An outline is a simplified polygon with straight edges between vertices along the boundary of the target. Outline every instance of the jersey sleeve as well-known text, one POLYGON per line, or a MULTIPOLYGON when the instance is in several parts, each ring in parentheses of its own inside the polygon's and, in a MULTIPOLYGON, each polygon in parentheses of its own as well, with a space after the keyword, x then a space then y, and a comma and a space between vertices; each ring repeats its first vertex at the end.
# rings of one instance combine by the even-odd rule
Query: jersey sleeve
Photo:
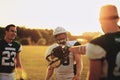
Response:
POLYGON ((75 46, 81 45, 81 43, 77 41, 76 41, 74 45, 75 46))
POLYGON ((88 43, 86 46, 86 56, 90 59, 100 59, 104 57, 105 57, 106 53, 104 49, 98 45, 92 44, 93 43, 88 43))
POLYGON ((52 44, 54 45, 49 46, 47 50, 46 51, 45 57, 47 57, 50 53, 51 55, 51 52, 54 48, 58 46, 57 44, 52 44))
POLYGON ((18 53, 22 51, 22 44, 20 42, 16 41, 13 42, 14 47, 16 47, 16 52, 18 53))
POLYGON ((67 45, 70 46, 76 46, 81 45, 80 42, 79 42, 75 40, 73 41, 67 41, 67 45))
POLYGON ((18 50, 18 52, 21 52, 22 48, 22 46, 21 44, 18 50))

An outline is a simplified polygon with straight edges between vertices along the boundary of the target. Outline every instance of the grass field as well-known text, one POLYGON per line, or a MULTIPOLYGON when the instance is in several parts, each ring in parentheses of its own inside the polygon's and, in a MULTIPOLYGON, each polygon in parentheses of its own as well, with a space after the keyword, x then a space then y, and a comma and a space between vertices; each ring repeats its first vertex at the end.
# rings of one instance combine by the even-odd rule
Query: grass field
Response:
MULTIPOLYGON (((26 73, 27 80, 44 80, 46 72, 47 64, 47 62, 45 60, 45 52, 48 47, 49 46, 23 46, 23 49, 21 53, 22 63, 24 70, 26 73)), ((86 56, 82 56, 83 62, 83 70, 81 76, 81 80, 85 80, 86 76, 87 76, 88 68, 89 64, 87 59, 86 56)), ((52 80, 54 80, 54 74, 52 77, 52 80)))

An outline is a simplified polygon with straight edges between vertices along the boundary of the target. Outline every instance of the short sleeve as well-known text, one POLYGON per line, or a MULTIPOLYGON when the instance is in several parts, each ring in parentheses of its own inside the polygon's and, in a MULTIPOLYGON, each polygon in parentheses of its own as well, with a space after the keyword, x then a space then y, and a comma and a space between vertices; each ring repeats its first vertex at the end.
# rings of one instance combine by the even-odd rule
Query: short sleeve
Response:
POLYGON ((21 44, 18 50, 18 52, 21 52, 22 48, 22 46, 21 44))
POLYGON ((46 51, 45 57, 47 57, 50 53, 51 55, 51 52, 54 48, 58 46, 58 44, 54 44, 50 46, 49 46, 47 50, 46 51))
POLYGON ((100 59, 104 57, 105 57, 106 53, 106 52, 103 48, 98 45, 92 44, 93 43, 88 43, 86 46, 86 56, 90 59, 100 59))
POLYGON ((81 45, 81 43, 77 41, 76 41, 74 45, 75 46, 81 45))

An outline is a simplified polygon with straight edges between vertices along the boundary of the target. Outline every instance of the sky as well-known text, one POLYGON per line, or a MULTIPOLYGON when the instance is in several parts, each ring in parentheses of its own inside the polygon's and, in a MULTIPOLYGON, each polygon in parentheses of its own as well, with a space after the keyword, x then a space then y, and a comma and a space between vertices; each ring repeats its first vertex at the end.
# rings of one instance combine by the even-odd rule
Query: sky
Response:
POLYGON ((0 0, 0 26, 5 26, 12 23, 18 26, 25 26, 26 28, 30 28, 49 29, 53 29, 59 26, 63 27, 68 31, 72 33, 73 35, 77 35, 81 34, 85 32, 102 32, 99 22, 99 11, 101 6, 107 4, 113 4, 117 6, 119 15, 120 17, 120 0, 0 0))

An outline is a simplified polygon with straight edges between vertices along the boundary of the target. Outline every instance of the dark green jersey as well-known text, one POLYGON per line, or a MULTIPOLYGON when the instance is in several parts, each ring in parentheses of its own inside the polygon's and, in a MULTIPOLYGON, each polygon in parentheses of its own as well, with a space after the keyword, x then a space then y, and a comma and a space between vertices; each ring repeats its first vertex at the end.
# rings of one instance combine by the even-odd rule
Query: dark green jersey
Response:
MULTIPOLYGON (((108 75, 107 80, 120 80, 120 32, 115 32, 117 33, 112 33, 106 34, 91 41, 90 43, 97 45, 98 45, 104 49, 106 53, 106 55, 103 55, 103 59, 101 57, 101 60, 104 60, 104 59, 107 60, 108 66, 108 73, 107 71, 108 75)), ((96 57, 95 55, 94 58, 96 57)))
POLYGON ((13 41, 12 43, 8 43, 4 40, 2 40, 4 39, 0 40, 0 73, 10 73, 14 71, 15 67, 15 61, 14 60, 16 56, 16 54, 20 52, 21 50, 21 44, 17 43, 19 42, 13 41))

